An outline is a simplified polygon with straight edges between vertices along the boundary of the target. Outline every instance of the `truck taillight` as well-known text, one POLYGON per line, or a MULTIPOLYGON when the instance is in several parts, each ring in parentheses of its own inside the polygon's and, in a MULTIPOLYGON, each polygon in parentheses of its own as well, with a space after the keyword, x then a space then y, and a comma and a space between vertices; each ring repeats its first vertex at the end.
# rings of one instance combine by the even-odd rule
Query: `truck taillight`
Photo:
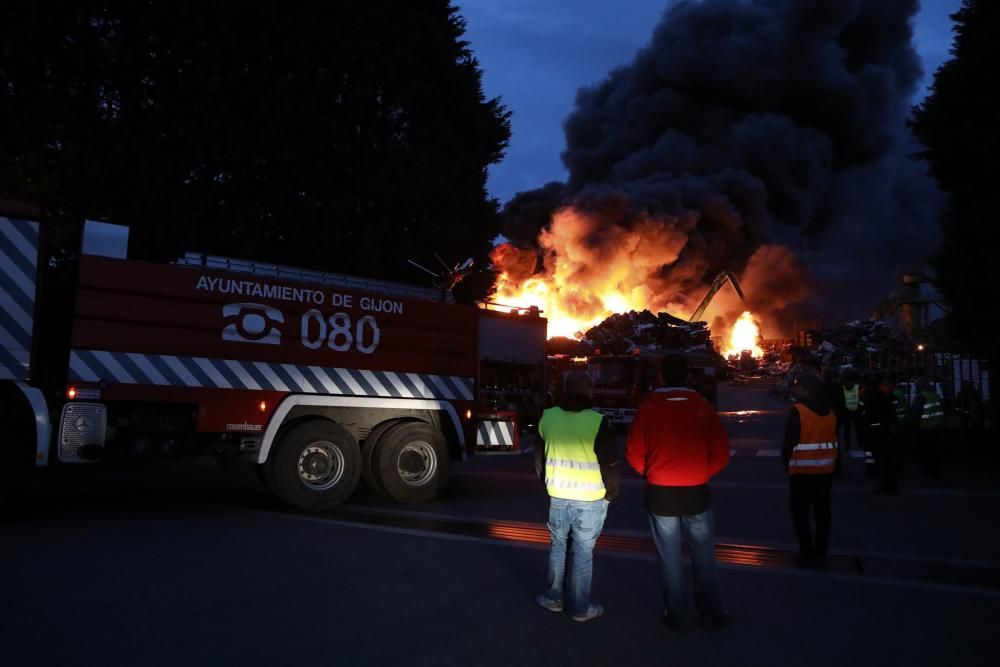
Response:
POLYGON ((261 401, 259 404, 259 408, 261 412, 266 412, 267 410, 267 405, 265 401, 261 401))
POLYGON ((472 418, 472 413, 471 409, 467 409, 465 413, 465 418, 468 420, 472 418))
POLYGON ((72 400, 76 398, 77 392, 75 387, 69 386, 66 391, 66 395, 67 399, 72 400))

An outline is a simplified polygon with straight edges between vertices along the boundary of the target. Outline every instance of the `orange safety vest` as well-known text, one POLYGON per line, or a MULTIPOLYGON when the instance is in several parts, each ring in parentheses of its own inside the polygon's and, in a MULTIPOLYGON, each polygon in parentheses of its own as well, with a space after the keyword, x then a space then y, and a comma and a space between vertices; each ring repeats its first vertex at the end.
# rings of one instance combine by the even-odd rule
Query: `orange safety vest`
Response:
POLYGON ((836 430, 837 420, 832 412, 824 416, 820 416, 800 403, 793 407, 798 411, 800 420, 800 434, 798 443, 794 449, 789 462, 789 474, 830 474, 834 473, 838 452, 838 444, 836 430))

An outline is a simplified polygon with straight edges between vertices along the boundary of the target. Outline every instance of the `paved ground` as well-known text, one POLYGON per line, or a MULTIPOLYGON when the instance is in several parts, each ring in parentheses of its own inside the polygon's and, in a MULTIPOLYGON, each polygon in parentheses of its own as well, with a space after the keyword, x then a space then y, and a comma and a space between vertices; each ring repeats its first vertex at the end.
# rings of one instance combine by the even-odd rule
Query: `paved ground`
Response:
POLYGON ((765 387, 741 387, 723 392, 721 410, 759 410, 754 414, 725 416, 737 455, 713 486, 724 598, 738 616, 737 624, 723 632, 672 633, 658 623, 659 593, 642 510, 642 481, 628 476, 621 501, 614 503, 595 563, 594 599, 606 605, 607 616, 582 626, 531 603, 545 576, 545 546, 533 542, 545 519, 545 493, 531 475, 529 456, 485 457, 457 466, 448 496, 431 504, 401 508, 361 491, 343 511, 313 517, 287 512, 253 485, 235 483, 210 467, 154 471, 140 481, 109 478, 100 483, 48 479, 37 482, 25 508, 0 523, 0 665, 621 665, 996 665, 1000 658, 994 635, 1000 615, 1000 540, 992 526, 1000 504, 996 464, 981 456, 950 460, 944 482, 927 483, 909 465, 898 498, 873 495, 860 461, 853 461, 834 491, 834 564, 824 572, 791 566, 793 537, 781 464, 758 452, 777 439, 788 405, 769 396, 765 387), (747 557, 733 559, 730 544, 748 546, 747 557))

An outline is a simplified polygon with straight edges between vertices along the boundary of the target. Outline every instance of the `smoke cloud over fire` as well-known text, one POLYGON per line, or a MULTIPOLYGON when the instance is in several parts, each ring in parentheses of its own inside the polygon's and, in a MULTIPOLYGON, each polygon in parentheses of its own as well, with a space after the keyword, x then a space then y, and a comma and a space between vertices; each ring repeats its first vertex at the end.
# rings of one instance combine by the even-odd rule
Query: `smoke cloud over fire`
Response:
POLYGON ((501 274, 495 299, 502 304, 540 306, 550 319, 550 335, 573 335, 616 311, 650 309, 685 316, 694 311, 718 271, 729 270, 739 276, 748 302, 743 304, 729 288, 722 289, 706 315, 716 334, 725 336, 744 310, 752 311, 767 338, 788 335, 797 316, 831 320, 866 316, 879 297, 893 288, 899 266, 922 261, 936 239, 935 217, 940 198, 922 168, 908 157, 915 151, 905 127, 910 101, 922 74, 909 23, 918 8, 917 0, 706 0, 671 3, 647 44, 628 65, 612 71, 604 81, 578 92, 575 109, 565 122, 567 181, 516 195, 504 208, 506 244, 496 247, 492 261, 501 274))

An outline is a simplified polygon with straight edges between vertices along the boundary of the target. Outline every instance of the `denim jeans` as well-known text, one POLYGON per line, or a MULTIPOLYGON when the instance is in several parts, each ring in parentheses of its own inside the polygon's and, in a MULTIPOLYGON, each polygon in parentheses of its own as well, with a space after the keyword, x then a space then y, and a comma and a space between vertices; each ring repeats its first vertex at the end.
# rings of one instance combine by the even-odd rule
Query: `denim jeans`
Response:
POLYGON ((592 576, 592 552, 605 520, 609 504, 607 500, 585 501, 570 500, 552 497, 550 501, 548 525, 550 532, 550 546, 547 589, 545 596, 552 600, 563 601, 565 588, 565 606, 571 614, 583 614, 588 610, 592 576), (566 572, 567 538, 571 538, 571 560, 568 578, 566 572))
POLYGON ((650 514, 649 518, 655 546, 659 556, 662 589, 665 608, 673 618, 682 621, 686 616, 687 607, 681 549, 683 539, 687 543, 691 556, 694 584, 694 596, 696 608, 703 617, 712 617, 721 614, 722 608, 718 588, 714 555, 714 522, 712 510, 708 509, 702 513, 690 516, 661 516, 650 514))

